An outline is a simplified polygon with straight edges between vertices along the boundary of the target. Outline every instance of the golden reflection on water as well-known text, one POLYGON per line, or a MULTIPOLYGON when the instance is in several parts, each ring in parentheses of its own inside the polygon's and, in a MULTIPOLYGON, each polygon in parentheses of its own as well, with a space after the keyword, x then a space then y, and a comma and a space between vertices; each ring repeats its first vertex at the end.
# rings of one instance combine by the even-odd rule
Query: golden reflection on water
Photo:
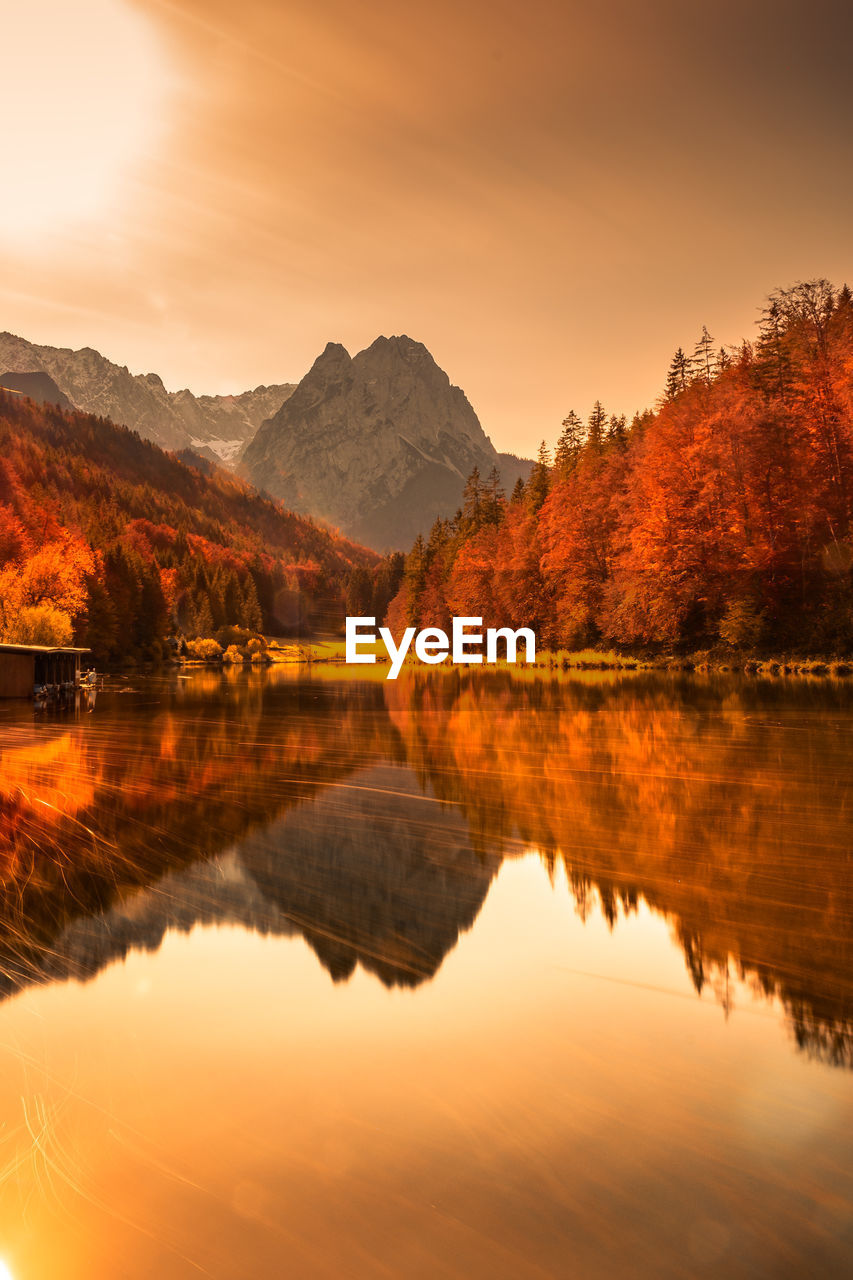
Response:
POLYGON ((518 682, 501 673, 465 679, 453 672, 369 684, 274 671, 142 680, 99 699, 92 716, 43 721, 4 707, 0 728, 0 1252, 18 1280, 52 1276, 670 1276, 844 1274, 851 1247, 851 933, 851 694, 844 685, 813 687, 652 678, 518 682))

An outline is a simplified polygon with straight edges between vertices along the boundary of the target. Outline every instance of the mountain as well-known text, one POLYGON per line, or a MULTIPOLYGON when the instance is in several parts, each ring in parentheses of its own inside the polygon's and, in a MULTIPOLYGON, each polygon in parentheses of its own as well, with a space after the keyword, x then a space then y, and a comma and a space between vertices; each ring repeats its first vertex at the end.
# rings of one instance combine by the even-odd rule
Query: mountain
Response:
POLYGON ((0 376, 0 389, 24 395, 39 404, 55 404, 64 409, 72 410, 75 406, 47 373, 40 371, 32 372, 8 372, 0 376))
POLYGON ((170 394, 171 404, 182 419, 191 435, 190 448, 217 463, 233 466, 245 446, 252 438, 263 421, 278 410, 284 401, 295 389, 295 384, 274 384, 269 386, 263 385, 236 395, 204 395, 196 397, 186 389, 170 394))
POLYGON ((190 450, 214 464, 239 469, 254 485, 283 500, 290 508, 326 521, 357 540, 381 550, 409 546, 418 532, 427 532, 436 516, 452 516, 460 505, 465 481, 475 465, 484 477, 497 466, 507 492, 530 472, 531 462, 495 450, 463 392, 452 384, 423 345, 407 337, 382 337, 352 359, 341 344, 330 343, 300 383, 262 385, 234 396, 195 395, 188 390, 168 392, 158 374, 135 375, 88 347, 77 350, 37 345, 7 332, 0 334, 0 384, 43 403, 95 414, 126 426, 162 448, 181 453, 190 450))
POLYGON ((261 386, 234 396, 195 396, 188 390, 168 392, 158 374, 132 375, 126 367, 115 364, 90 347, 77 350, 36 345, 7 332, 0 334, 0 366, 15 374, 32 376, 36 371, 48 375, 69 401, 62 407, 75 407, 125 425, 161 447, 174 450, 190 448, 219 463, 231 464, 264 420, 277 411, 294 388, 292 383, 261 386))
POLYGON ((460 505, 464 483, 475 465, 485 478, 493 466, 501 469, 502 462, 461 388, 452 385, 424 345, 405 336, 380 337, 368 348, 352 358, 342 345, 330 342, 292 394, 260 428, 243 453, 239 470, 258 487, 281 499, 291 508, 326 520, 359 541, 383 550, 410 545, 417 533, 427 531, 436 516, 451 516, 460 505))

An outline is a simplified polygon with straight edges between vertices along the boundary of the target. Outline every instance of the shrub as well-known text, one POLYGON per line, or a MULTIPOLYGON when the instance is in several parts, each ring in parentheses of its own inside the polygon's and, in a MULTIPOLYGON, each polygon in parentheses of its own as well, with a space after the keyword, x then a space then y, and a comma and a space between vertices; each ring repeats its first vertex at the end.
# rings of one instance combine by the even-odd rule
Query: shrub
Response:
POLYGON ((208 638, 202 638, 189 641, 187 647, 189 655, 193 658, 209 661, 217 660, 222 658, 223 651, 221 646, 216 640, 208 638))
POLYGON ((252 632, 244 628, 229 625, 221 628, 215 632, 215 638, 224 650, 235 646, 244 648, 251 640, 252 632))

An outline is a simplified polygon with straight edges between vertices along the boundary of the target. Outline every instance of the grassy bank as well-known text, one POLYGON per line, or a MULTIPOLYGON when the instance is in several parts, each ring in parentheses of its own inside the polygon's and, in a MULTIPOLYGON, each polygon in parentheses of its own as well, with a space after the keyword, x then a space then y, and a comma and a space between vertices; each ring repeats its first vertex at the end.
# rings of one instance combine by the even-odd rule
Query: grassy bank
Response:
MULTIPOLYGON (((499 667, 511 669, 518 674, 589 672, 647 672, 654 671, 695 672, 700 674, 735 673, 764 677, 853 677, 853 658, 834 655, 757 655, 753 652, 736 652, 729 650, 707 650, 684 654, 668 654, 645 651, 629 652, 588 648, 581 650, 539 650, 534 665, 498 663, 499 667)), ((343 666, 349 675, 376 676, 390 661, 381 640, 373 644, 376 664, 346 664, 344 639, 318 637, 310 640, 266 637, 262 653, 237 655, 235 646, 231 651, 183 656, 179 661, 190 665, 253 660, 276 665, 343 666)), ((421 667, 421 663, 410 654, 405 660, 404 668, 421 667)), ((370 652, 370 646, 362 643, 361 652, 370 652)), ((449 658, 441 666, 452 666, 449 658)), ((211 645, 208 640, 197 645, 211 645)))
POLYGON ((637 654, 589 649, 575 651, 561 650, 542 650, 537 655, 536 665, 549 670, 692 671, 703 673, 741 672, 749 675, 770 676, 825 676, 844 677, 853 675, 853 659, 834 656, 769 655, 759 656, 752 653, 701 651, 687 655, 667 654, 637 654))
MULTIPOLYGON (((538 650, 534 670, 552 673, 579 671, 673 671, 707 673, 743 673, 749 675, 772 677, 790 676, 845 677, 853 675, 853 659, 834 656, 772 655, 757 656, 753 653, 699 651, 688 655, 637 653, 590 649, 578 650, 538 650)), ((345 647, 343 639, 305 643, 298 646, 301 656, 292 660, 326 664, 345 664, 345 647)), ((388 658, 381 643, 376 644, 377 665, 388 664, 388 658)), ((511 668, 517 672, 532 671, 523 661, 511 668)), ((422 665, 409 655, 404 665, 408 667, 422 665)), ((369 672, 371 667, 363 667, 362 671, 369 672)), ((511 664, 499 663, 503 668, 511 664)), ((452 665, 448 659, 443 665, 452 665)))

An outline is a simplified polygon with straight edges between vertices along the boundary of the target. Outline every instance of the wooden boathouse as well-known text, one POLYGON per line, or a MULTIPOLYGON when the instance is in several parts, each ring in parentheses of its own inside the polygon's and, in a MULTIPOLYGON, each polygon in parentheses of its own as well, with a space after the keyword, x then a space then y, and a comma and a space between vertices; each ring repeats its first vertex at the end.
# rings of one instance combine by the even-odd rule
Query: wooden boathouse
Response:
POLYGON ((79 684, 82 655, 89 653, 87 648, 60 647, 0 643, 0 698, 32 698, 36 686, 59 687, 79 684))

